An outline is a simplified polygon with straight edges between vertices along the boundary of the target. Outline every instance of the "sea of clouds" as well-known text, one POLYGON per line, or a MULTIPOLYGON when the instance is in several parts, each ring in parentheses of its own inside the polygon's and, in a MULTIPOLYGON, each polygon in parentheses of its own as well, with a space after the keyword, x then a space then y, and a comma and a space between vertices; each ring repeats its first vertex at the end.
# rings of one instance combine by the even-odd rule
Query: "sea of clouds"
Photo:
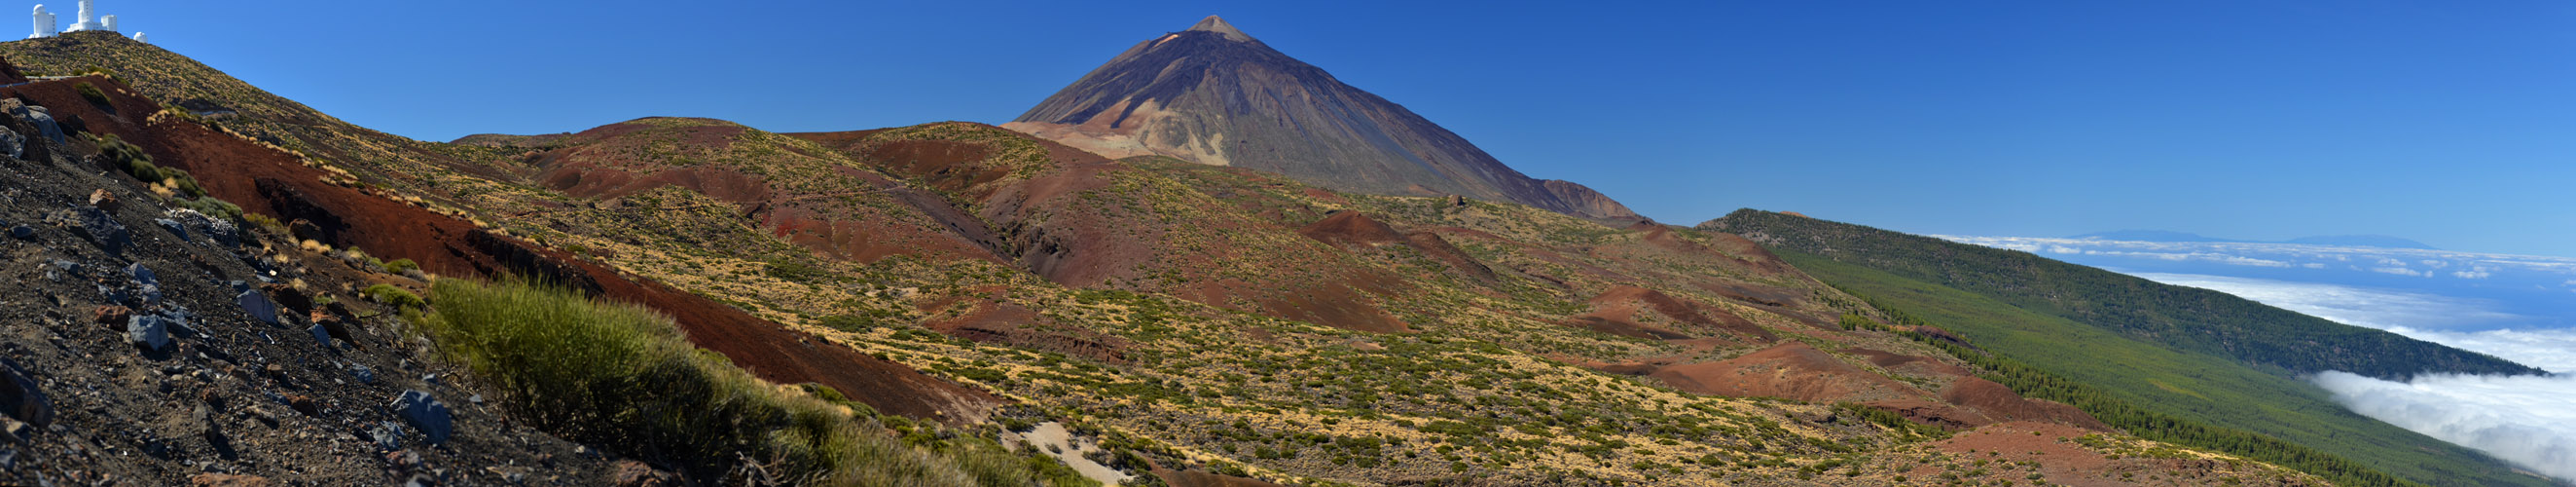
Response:
POLYGON ((2557 373, 2547 376, 2425 375, 2403 383, 2332 371, 2310 378, 2352 411, 2436 438, 2474 448, 2545 475, 2576 483, 2576 373, 2576 285, 2576 259, 2418 250, 2259 243, 2180 243, 1996 237, 1941 237, 1956 241, 2017 250, 2122 272, 2163 283, 2216 290, 2293 311, 2491 355, 2557 373))

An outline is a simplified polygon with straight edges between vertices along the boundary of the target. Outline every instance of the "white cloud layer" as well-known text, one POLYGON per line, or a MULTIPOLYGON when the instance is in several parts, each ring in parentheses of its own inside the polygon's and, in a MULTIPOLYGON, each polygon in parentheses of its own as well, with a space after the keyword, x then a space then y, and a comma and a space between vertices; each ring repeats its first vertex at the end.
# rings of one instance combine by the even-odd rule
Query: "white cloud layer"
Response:
POLYGON ((2491 310, 2496 304, 2484 300, 2324 284, 2190 274, 2137 273, 2138 277, 2167 284, 2215 290, 2270 305, 2347 324, 2393 331, 2398 328, 2433 330, 2466 328, 2489 324, 2521 321, 2525 317, 2491 310))
POLYGON ((2564 275, 2576 275, 2576 258, 2490 254, 2424 249, 2402 249, 2278 243, 2230 242, 2154 242, 2061 238, 1930 235, 1936 238, 1969 244, 2063 256, 2137 258, 2176 262, 2203 262, 2248 267, 2325 269, 2324 262, 2376 265, 2349 265, 2352 270, 2418 277, 2450 277, 2462 279, 2485 279, 2502 274, 2533 276, 2563 275, 2546 282, 2568 281, 2570 286, 2576 286, 2576 279, 2565 279, 2564 275), (2469 267, 2467 272, 2449 272, 2458 267, 2469 267))
POLYGON ((2334 394, 2337 400, 2354 411, 2426 435, 2479 450, 2561 480, 2576 481, 2576 408, 2576 375, 2502 377, 2449 375, 2419 377, 2408 383, 2392 382, 2341 372, 2325 372, 2315 377, 2312 382, 2334 394))
MULTIPOLYGON (((2398 325, 2387 330, 2413 338, 2492 355, 2519 363, 2563 374, 2576 373, 2576 330, 2559 329, 2519 330, 2510 329, 2467 332, 2416 329, 2398 325)), ((2576 410, 2576 401, 2561 406, 2576 410)))
MULTIPOLYGON (((2403 428, 2474 449, 2561 480, 2576 481, 2576 375, 2502 377, 2498 376, 2428 375, 2406 382, 2387 381, 2341 372, 2325 372, 2312 379, 2350 410, 2403 428)), ((2413 338, 2492 355, 2551 371, 2576 371, 2576 329, 2451 331, 2474 324, 2521 321, 2523 317, 2491 310, 2493 303, 2475 299, 2345 286, 2204 275, 2142 273, 2137 276, 2169 284, 2212 289, 2302 313, 2359 326, 2383 329, 2413 338)))

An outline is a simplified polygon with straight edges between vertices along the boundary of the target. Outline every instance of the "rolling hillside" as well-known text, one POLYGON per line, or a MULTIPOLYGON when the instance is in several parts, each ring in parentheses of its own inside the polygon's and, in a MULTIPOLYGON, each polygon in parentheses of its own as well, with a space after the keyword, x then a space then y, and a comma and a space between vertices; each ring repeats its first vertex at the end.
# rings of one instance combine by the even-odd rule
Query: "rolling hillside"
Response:
POLYGON ((2341 324, 2209 290, 2168 285, 2028 254, 1777 213, 1743 210, 1701 225, 1704 230, 1736 233, 1772 246, 1862 265, 1896 275, 1973 292, 2023 308, 2096 326, 2174 349, 2226 357, 2248 365, 2302 373, 2336 370, 2399 381, 2423 373, 2500 374, 2539 374, 2543 371, 2494 357, 2412 339, 2389 332, 2341 324))
MULTIPOLYGON (((2276 437, 2361 462, 2405 478, 2434 485, 2550 485, 2547 480, 2513 472, 2512 468, 2485 455, 2345 411, 2321 390, 2298 379, 2287 363, 2317 367, 2354 366, 2399 376, 2432 371, 2443 364, 2464 363, 2467 370, 2523 371, 2528 369, 2480 355, 2402 338, 2295 314, 2205 290, 2179 288, 2018 253, 1809 218, 1747 210, 1701 226, 1734 230, 1770 244, 1802 270, 1886 308, 1915 316, 1996 353, 2098 389, 2155 412, 2276 437), (2435 360, 2418 361, 2408 356, 2346 356, 2294 362, 2261 355, 2241 359, 2222 347, 2198 347, 2211 337, 2276 336, 2288 332, 2311 338, 2273 342, 2335 348, 2335 338, 2406 348, 2435 360), (2183 316, 2195 320, 2165 325, 2179 328, 2221 327, 2225 329, 2156 332, 2093 324, 2082 317, 2101 315, 2127 318, 2183 316), (2206 316, 2287 316, 2288 326, 2262 321, 2195 318, 2199 312, 2229 313, 2206 316), (2080 316, 2041 296, 2057 296, 2094 314, 2080 316)), ((2346 347, 2323 351, 2276 351, 2284 357, 2349 355, 2346 347)))

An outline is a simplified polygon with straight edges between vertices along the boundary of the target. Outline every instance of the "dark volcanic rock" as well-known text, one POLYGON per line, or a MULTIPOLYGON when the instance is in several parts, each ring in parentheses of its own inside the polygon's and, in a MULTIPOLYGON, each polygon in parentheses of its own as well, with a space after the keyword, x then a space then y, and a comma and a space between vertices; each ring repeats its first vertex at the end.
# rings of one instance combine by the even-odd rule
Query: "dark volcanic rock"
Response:
POLYGON ((0 127, 0 153, 5 153, 10 159, 24 159, 27 139, 23 136, 5 127, 0 127))
POLYGON ((15 362, 0 357, 0 374, 7 377, 0 377, 0 411, 18 420, 37 426, 44 426, 52 422, 54 415, 54 408, 49 398, 42 392, 37 383, 15 362))
POLYGON ((432 445, 443 444, 454 431, 451 413, 448 407, 434 398, 430 393, 417 390, 407 390, 393 403, 399 415, 413 426, 420 429, 432 445))
POLYGON ((184 241, 189 239, 189 233, 185 225, 175 220, 164 218, 162 219, 155 219, 154 223, 160 226, 171 233, 175 236, 184 241))
POLYGON ((110 253, 118 253, 131 243, 131 232, 106 211, 96 207, 74 207, 72 221, 78 230, 91 241, 110 253))
POLYGON ((1279 52, 1217 18, 1211 16, 1192 28, 1141 42, 1004 126, 1115 158, 1160 154, 1205 164, 1236 166, 1279 173, 1310 184, 1352 192, 1416 196, 1463 195, 1481 200, 1513 202, 1587 218, 1635 221, 1642 219, 1621 204, 1574 182, 1536 180, 1513 170, 1464 139, 1397 104, 1343 83, 1325 71, 1279 52))
POLYGON ((271 325, 279 324, 279 310, 278 305, 256 289, 243 292, 236 297, 236 302, 253 318, 271 325))
POLYGON ((129 342, 142 346, 150 350, 159 351, 167 349, 174 344, 169 332, 171 324, 168 319, 155 315, 143 315, 130 318, 127 327, 127 337, 129 342))
POLYGON ((41 106, 30 106, 13 99, 5 101, 0 101, 0 110, 5 110, 9 115, 32 124, 38 128, 41 135, 56 144, 62 144, 67 142, 67 137, 51 114, 50 110, 41 106))

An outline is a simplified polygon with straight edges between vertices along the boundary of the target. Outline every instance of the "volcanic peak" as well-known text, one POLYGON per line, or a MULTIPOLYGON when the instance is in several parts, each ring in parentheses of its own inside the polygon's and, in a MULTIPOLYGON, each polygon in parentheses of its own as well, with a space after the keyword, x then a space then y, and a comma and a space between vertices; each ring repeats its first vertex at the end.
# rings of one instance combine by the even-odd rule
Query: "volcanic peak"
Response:
POLYGON ((1186 31, 1212 32, 1224 35, 1227 39, 1235 41, 1254 41, 1252 37, 1231 25, 1218 16, 1212 14, 1194 25, 1186 31))

